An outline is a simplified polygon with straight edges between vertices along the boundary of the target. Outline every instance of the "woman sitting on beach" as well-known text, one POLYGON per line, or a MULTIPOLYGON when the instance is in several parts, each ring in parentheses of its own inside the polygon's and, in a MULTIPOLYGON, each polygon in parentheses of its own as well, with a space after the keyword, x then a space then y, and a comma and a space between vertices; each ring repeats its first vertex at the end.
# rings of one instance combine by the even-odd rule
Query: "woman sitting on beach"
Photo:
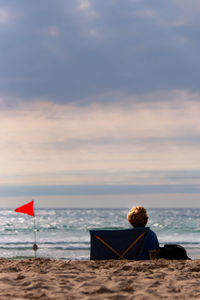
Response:
MULTIPOLYGON (((128 222, 135 228, 136 227, 145 227, 148 221, 148 216, 145 208, 141 206, 136 206, 129 211, 127 217, 128 222)), ((141 260, 145 260, 150 259, 149 252, 149 251, 153 250, 157 250, 159 249, 159 245, 157 237, 155 233, 151 230, 150 229, 145 240, 143 246, 141 253, 138 259, 141 260)))

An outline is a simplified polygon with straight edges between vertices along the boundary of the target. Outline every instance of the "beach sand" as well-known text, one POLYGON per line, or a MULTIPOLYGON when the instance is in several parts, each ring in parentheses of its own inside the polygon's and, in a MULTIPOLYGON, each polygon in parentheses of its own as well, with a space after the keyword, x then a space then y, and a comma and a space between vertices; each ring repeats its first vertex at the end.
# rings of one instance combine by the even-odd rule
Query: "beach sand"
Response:
POLYGON ((120 261, 116 260, 108 261, 68 261, 43 259, 39 259, 16 260, 0 259, 0 299, 74 299, 88 299, 92 300, 105 299, 123 300, 130 299, 200 299, 200 260, 182 261, 168 261, 163 259, 146 261, 120 261))

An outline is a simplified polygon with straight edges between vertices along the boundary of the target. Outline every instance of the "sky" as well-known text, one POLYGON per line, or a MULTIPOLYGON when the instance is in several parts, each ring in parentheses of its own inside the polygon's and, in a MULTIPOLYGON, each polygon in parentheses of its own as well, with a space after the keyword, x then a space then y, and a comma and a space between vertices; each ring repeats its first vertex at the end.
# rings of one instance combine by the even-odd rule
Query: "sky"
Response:
POLYGON ((199 82, 200 66, 199 54, 200 50, 200 1, 170 0, 166 1, 150 0, 67 0, 45 0, 41 1, 13 0, 2 0, 0 6, 0 66, 0 207, 12 207, 19 206, 35 198, 37 207, 131 207, 135 205, 144 205, 148 207, 200 207, 200 86, 199 82))

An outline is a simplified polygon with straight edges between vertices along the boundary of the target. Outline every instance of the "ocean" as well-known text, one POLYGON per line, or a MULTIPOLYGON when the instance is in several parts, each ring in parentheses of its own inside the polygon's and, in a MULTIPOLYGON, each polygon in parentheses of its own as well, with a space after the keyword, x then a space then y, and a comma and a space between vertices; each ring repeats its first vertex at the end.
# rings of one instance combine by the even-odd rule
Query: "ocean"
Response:
MULTIPOLYGON (((36 209, 36 237, 38 246, 37 257, 78 260, 88 260, 90 251, 90 239, 89 230, 97 228, 102 229, 121 229, 130 228, 126 218, 128 209, 54 209, 36 209)), ((174 243, 179 244, 185 247, 190 257, 194 259, 200 258, 200 209, 176 209, 148 209, 149 220, 148 226, 156 233, 161 246, 168 243, 174 243)), ((18 213, 10 209, 0 209, 0 258, 27 258, 34 257, 34 253, 32 246, 34 242, 33 217, 24 214, 18 213)))

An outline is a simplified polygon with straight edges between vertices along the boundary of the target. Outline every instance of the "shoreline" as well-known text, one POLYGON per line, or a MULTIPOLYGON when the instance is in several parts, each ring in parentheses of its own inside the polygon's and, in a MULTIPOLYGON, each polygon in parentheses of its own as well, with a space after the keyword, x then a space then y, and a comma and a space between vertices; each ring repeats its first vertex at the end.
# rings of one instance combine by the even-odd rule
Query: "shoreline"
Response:
POLYGON ((62 260, 38 258, 26 259, 8 259, 4 258, 0 260, 0 291, 1 299, 69 299, 88 299, 92 300, 99 299, 112 299, 116 300, 135 299, 163 299, 200 299, 200 288, 199 284, 200 274, 200 259, 183 261, 159 259, 158 260, 140 261, 114 260, 102 261, 62 260))

